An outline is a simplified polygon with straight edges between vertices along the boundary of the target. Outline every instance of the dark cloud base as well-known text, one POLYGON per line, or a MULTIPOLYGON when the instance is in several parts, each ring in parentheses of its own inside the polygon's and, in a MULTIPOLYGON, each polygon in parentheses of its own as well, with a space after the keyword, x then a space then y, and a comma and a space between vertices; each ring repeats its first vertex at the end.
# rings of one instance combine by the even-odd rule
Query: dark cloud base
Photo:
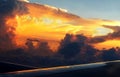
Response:
POLYGON ((33 42, 37 40, 34 40, 28 39, 26 42, 27 49, 19 48, 17 48, 13 50, 5 51, 7 52, 1 51, 0 54, 0 60, 3 61, 11 62, 16 63, 28 65, 32 66, 41 67, 50 67, 55 66, 68 65, 81 64, 97 62, 104 61, 109 61, 116 60, 120 59, 120 49, 119 47, 108 49, 98 50, 93 47, 87 43, 88 38, 82 35, 74 35, 76 36, 76 40, 73 40, 73 35, 67 33, 63 40, 61 40, 60 46, 56 52, 54 52, 49 48, 48 43, 44 41, 45 42, 39 42, 38 47, 39 48, 35 48, 33 44, 33 42))

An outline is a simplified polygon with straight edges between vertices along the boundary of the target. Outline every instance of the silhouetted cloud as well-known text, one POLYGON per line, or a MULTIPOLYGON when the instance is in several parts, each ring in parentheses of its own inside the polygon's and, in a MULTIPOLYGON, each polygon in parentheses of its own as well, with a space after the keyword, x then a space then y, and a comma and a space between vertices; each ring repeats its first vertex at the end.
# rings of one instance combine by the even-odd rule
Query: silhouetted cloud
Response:
POLYGON ((80 53, 82 47, 84 47, 86 39, 86 37, 82 35, 76 35, 66 34, 66 35, 62 41, 61 40, 60 46, 58 52, 58 53, 62 54, 65 58, 71 58, 75 57, 78 53, 80 53))
POLYGON ((34 39, 27 39, 25 45, 26 43, 27 49, 27 51, 33 55, 42 56, 51 56, 53 52, 50 48, 48 44, 48 42, 40 40, 34 39), (35 44, 36 42, 36 46, 35 44))
POLYGON ((98 43, 106 41, 105 37, 103 36, 97 36, 99 37, 90 38, 89 43, 98 43))
POLYGON ((24 64, 29 65, 41 67, 49 67, 63 65, 79 64, 88 63, 102 61, 107 61, 120 59, 120 54, 118 53, 120 49, 120 48, 115 48, 99 50, 96 49, 91 45, 87 43, 88 38, 83 35, 76 35, 66 34, 66 35, 62 41, 61 41, 59 50, 57 52, 52 55, 50 55, 52 51, 50 50, 47 42, 41 42, 37 40, 33 39, 27 39, 27 41, 26 45, 27 45, 29 50, 24 49, 20 48, 18 48, 11 50, 7 52, 0 52, 0 60, 3 61, 8 61, 16 63, 24 64), (39 42, 38 47, 39 48, 34 48, 33 45, 34 42, 39 42), (29 48, 33 48, 32 54, 29 48))

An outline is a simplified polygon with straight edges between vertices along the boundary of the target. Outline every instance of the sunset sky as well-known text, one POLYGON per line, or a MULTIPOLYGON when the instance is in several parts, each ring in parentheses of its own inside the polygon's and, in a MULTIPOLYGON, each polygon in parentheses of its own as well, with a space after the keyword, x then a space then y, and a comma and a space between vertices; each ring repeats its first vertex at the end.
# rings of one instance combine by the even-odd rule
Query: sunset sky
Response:
MULTIPOLYGON (((6 12, 6 9, 2 9, 5 7, 9 8, 11 10, 7 10, 6 16, 5 18, 4 15, 2 21, 4 22, 0 24, 4 25, 3 29, 1 30, 0 30, 2 34, 0 36, 3 37, 4 35, 5 39, 7 37, 3 34, 9 34, 11 38, 7 40, 14 42, 17 46, 21 46, 25 44, 26 39, 30 38, 31 39, 42 39, 47 40, 58 41, 62 40, 65 36, 67 34, 71 34, 78 35, 82 34, 90 39, 94 39, 96 41, 91 43, 94 44, 94 45, 102 48, 103 45, 108 47, 112 46, 120 46, 120 45, 116 44, 116 43, 120 42, 120 16, 119 4, 120 2, 119 0, 72 0, 25 0, 19 0, 21 3, 18 2, 16 5, 16 0, 12 0, 14 1, 10 3, 9 0, 8 0, 7 3, 3 5, 2 6, 0 10, 3 11, 2 13, 6 12), (114 41, 115 45, 111 45, 114 41), (12 13, 8 14, 7 13, 11 12, 12 13), (102 39, 104 41, 99 41, 102 39), (13 15, 14 15, 14 17, 10 16, 13 15), (106 46, 108 45, 110 45, 110 46, 106 46), (5 27, 5 32, 4 30, 5 27), (101 44, 96 44, 99 43, 101 44)), ((3 0, 3 2, 6 2, 6 1, 3 0)), ((5 43, 2 40, 3 44, 5 43)))
MULTIPOLYGON (((22 16, 16 16, 15 21, 16 19, 18 23, 16 29, 16 38, 18 39, 17 42, 18 44, 23 43, 25 43, 21 40, 26 40, 26 38, 30 38, 55 40, 59 40, 63 39, 66 33, 73 34, 83 34, 88 37, 92 38, 97 37, 101 39, 101 37, 104 41, 97 43, 99 44, 93 44, 98 48, 102 48, 107 46, 108 48, 113 47, 113 42, 112 39, 117 39, 119 38, 119 34, 115 37, 113 36, 119 33, 120 24, 119 6, 119 0, 90 0, 92 1, 84 0, 78 0, 74 1, 70 0, 47 0, 29 0, 31 2, 25 5, 29 11, 29 14, 26 14, 22 16), (103 26, 103 25, 107 25, 108 26, 103 26), (117 28, 118 30, 115 29, 117 28), (109 47, 108 45, 109 42, 109 47)), ((116 43, 120 42, 119 40, 115 40, 114 43, 116 43)), ((12 24, 10 19, 8 22, 8 24, 12 24)), ((120 45, 116 44, 114 46, 118 46, 120 45)), ((28 1, 27 0, 23 0, 26 1, 28 1)), ((99 41, 98 38, 97 41, 99 41)))
POLYGON ((120 13, 119 15, 120 11, 120 0, 29 0, 30 2, 34 2, 39 3, 51 5, 59 8, 63 8, 74 14, 78 15, 82 17, 89 18, 99 18, 103 19, 116 20, 120 20, 120 13))
POLYGON ((0 60, 5 60, 5 62, 9 61, 22 64, 22 63, 26 65, 29 64, 33 66, 34 65, 35 67, 39 65, 43 67, 50 66, 59 66, 59 64, 68 65, 69 63, 73 65, 77 63, 92 63, 92 62, 117 60, 120 59, 120 4, 120 0, 0 0, 0 60), (46 63, 49 62, 51 63, 46 63))

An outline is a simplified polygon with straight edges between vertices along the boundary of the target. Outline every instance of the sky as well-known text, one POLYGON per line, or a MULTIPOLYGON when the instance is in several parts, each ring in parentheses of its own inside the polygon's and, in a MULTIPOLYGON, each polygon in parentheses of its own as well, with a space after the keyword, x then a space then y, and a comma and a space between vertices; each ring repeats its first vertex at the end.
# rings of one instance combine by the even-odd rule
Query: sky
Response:
POLYGON ((45 4, 53 6, 60 8, 62 8, 68 10, 68 12, 75 14, 81 17, 88 18, 98 18, 103 19, 116 20, 120 20, 120 13, 119 15, 120 11, 120 0, 29 0, 30 2, 34 2, 38 3, 45 4))
MULTIPOLYGON (((37 0, 31 1, 28 3, 24 3, 24 1, 27 1, 28 2, 28 0, 1 0, 0 3, 1 4, 3 4, 0 7, 0 13, 1 21, 0 25, 2 25, 2 27, 0 29, 0 37, 2 37, 2 39, 0 41, 0 47, 2 47, 4 51, 4 47, 6 47, 6 43, 9 48, 15 47, 12 45, 21 46, 25 45, 26 39, 30 38, 31 39, 41 39, 48 40, 59 41, 64 38, 65 35, 68 34, 72 34, 76 35, 82 34, 92 39, 95 38, 96 41, 96 37, 97 38, 97 42, 95 41, 95 43, 99 43, 105 42, 110 40, 111 41, 106 43, 106 44, 111 46, 115 45, 120 47, 120 21, 114 21, 116 20, 120 20, 119 8, 119 0, 93 0, 46 0, 37 0), (53 7, 63 8, 68 10, 68 12, 58 9, 53 7), (44 5, 32 4, 31 2, 43 4, 44 5), (55 7, 45 6, 44 4, 53 6, 55 7), (99 18, 97 19, 86 19, 88 18, 99 18), (115 39, 115 43, 117 44, 113 44, 113 39, 115 39), (23 2, 22 6, 21 4, 22 3, 17 1, 21 1, 23 2), (107 20, 101 20, 103 19, 109 19, 107 20), (6 37, 6 34, 10 36, 6 37), (74 14, 69 14, 72 13, 74 14), (14 14, 14 18, 13 16, 14 14), (101 40, 102 38, 102 42, 101 40)), ((101 46, 109 47, 104 43, 101 46)), ((98 45, 94 44, 99 47, 101 45, 98 45)))

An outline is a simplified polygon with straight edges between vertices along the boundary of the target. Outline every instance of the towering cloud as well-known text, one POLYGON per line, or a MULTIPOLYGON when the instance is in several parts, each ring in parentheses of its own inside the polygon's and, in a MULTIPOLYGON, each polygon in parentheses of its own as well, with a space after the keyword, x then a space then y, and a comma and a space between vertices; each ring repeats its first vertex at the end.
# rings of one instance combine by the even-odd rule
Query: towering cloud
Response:
POLYGON ((107 37, 108 35, 112 37, 114 35, 114 37, 118 37, 120 35, 111 34, 113 32, 111 28, 106 26, 101 26, 104 25, 119 25, 120 23, 116 21, 112 21, 96 19, 89 19, 83 18, 73 14, 69 13, 67 10, 47 5, 33 3, 29 3, 29 1, 27 0, 0 0, 0 49, 5 49, 5 47, 11 48, 17 45, 22 45, 24 44, 26 39, 29 38, 45 39, 54 40, 62 40, 60 39, 64 38, 65 34, 69 33, 70 34, 83 34, 88 37, 95 37, 94 40, 94 42, 101 42, 106 40, 103 38, 107 37), (101 37, 103 35, 106 37, 101 37), (101 36, 99 37, 97 36, 101 36))
POLYGON ((21 14, 27 13, 27 8, 23 5, 25 4, 21 2, 16 0, 0 0, 0 50, 10 49, 14 47, 13 39, 15 35, 14 30, 15 32, 15 27, 17 22, 14 20, 12 20, 13 19, 15 19, 15 17, 18 13, 18 15, 23 15, 21 14), (8 24, 10 23, 8 22, 12 22, 12 24, 8 24), (7 20, 10 19, 11 19, 10 21, 7 20))

